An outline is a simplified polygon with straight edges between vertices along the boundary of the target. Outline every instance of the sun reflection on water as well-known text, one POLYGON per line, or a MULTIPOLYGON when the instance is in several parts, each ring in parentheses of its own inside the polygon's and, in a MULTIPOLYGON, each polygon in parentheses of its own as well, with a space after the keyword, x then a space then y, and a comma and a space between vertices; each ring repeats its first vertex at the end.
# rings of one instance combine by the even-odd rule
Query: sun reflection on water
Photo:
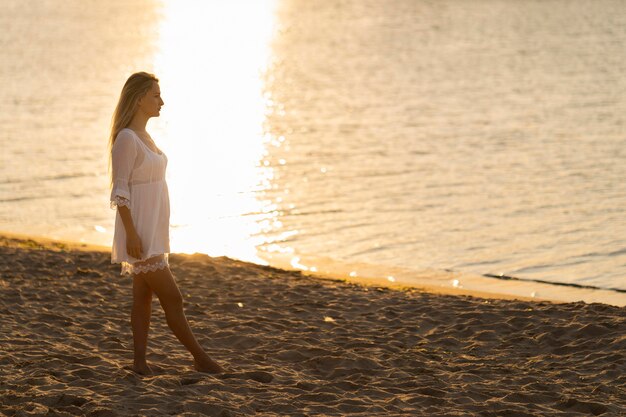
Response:
POLYGON ((160 49, 155 62, 155 73, 159 79, 164 103, 160 118, 152 120, 149 127, 157 143, 168 156, 167 178, 171 203, 171 252, 200 252, 215 256, 226 255, 245 260, 264 263, 256 254, 256 246, 263 243, 263 228, 275 222, 275 208, 269 202, 257 199, 255 193, 271 186, 273 168, 264 164, 266 145, 274 140, 263 133, 263 122, 268 100, 263 96, 262 75, 270 58, 269 44, 274 24, 274 0, 247 2, 209 2, 172 0, 164 2, 159 42, 160 49))

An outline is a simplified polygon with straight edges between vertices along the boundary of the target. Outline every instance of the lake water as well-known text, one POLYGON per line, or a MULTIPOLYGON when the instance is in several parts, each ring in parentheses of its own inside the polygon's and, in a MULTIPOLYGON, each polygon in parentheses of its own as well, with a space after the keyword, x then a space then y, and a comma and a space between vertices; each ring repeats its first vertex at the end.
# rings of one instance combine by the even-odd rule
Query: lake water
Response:
POLYGON ((419 270, 425 268, 498 275, 626 290, 626 100, 625 7, 623 1, 395 0, 208 2, 178 1, 6 1, 0 7, 0 145, 0 230, 110 245, 114 218, 109 206, 106 147, 110 118, 123 82, 133 71, 148 70, 158 75, 165 104, 160 118, 147 126, 158 146, 168 154, 168 183, 172 200, 172 251, 224 255, 260 262, 278 253, 291 258, 293 264, 313 256, 419 270))

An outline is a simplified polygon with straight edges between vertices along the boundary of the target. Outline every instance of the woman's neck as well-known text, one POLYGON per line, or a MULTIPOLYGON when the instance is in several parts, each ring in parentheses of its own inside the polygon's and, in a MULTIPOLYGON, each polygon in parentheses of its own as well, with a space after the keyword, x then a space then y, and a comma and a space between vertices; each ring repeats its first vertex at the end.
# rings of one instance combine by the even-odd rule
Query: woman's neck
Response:
POLYGON ((146 127, 148 119, 147 117, 139 112, 136 112, 128 126, 128 128, 129 128, 136 132, 146 132, 146 127))

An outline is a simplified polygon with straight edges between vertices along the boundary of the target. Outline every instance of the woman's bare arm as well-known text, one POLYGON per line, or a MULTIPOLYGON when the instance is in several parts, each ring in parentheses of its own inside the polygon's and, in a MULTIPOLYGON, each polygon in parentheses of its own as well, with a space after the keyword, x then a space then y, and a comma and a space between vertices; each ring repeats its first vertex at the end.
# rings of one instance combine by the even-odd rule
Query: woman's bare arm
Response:
POLYGON ((118 205, 117 207, 121 217, 127 235, 136 234, 136 231, 132 219, 130 211, 128 207, 123 205, 118 205))
POLYGON ((141 241, 136 231, 129 208, 127 206, 119 205, 117 207, 125 229, 126 231, 126 242, 127 252, 129 255, 138 259, 141 259, 142 255, 142 248, 141 241))

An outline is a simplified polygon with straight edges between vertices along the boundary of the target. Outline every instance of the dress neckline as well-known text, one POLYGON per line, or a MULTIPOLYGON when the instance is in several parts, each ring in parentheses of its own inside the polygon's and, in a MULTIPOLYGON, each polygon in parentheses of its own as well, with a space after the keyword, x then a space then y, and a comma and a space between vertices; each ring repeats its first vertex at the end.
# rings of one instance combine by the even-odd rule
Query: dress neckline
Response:
POLYGON ((163 156, 163 152, 159 150, 161 152, 156 152, 149 147, 148 147, 134 130, 129 128, 124 128, 130 130, 149 151, 157 155, 162 156, 163 156))

